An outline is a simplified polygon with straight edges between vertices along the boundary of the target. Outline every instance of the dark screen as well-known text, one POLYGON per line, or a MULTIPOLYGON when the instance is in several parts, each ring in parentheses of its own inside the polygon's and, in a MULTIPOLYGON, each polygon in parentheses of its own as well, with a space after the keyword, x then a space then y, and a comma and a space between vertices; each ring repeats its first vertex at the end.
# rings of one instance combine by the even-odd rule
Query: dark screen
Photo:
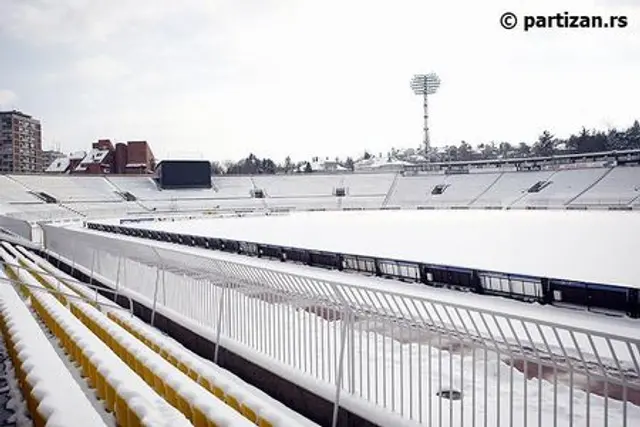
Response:
POLYGON ((211 188, 211 167, 209 162, 203 161, 163 161, 159 167, 160 183, 163 188, 211 188))

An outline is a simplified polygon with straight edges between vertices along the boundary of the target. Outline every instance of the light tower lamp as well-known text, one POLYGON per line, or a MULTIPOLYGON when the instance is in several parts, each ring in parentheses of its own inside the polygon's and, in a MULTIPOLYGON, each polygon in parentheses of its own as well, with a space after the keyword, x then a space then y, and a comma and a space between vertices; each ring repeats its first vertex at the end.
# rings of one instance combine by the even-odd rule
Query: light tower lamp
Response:
POLYGON ((424 120, 424 139, 425 153, 428 157, 431 148, 430 143, 428 121, 428 95, 432 95, 435 94, 440 85, 440 78, 434 73, 430 73, 426 74, 418 74, 414 75, 411 81, 411 87, 415 94, 423 96, 424 120))

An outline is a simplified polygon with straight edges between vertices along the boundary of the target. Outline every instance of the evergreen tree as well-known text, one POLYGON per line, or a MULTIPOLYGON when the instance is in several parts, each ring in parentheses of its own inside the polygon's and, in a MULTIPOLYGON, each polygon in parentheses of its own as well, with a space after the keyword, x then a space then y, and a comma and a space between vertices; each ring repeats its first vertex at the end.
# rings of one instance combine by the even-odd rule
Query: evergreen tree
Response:
POLYGON ((462 161, 466 161, 471 160, 472 156, 473 149, 472 146, 465 141, 463 140, 460 144, 457 151, 458 159, 462 161))
POLYGON ((354 161, 351 157, 347 157, 347 158, 344 164, 344 167, 351 171, 354 171, 354 161))
POLYGON ((624 132, 621 132, 614 128, 613 128, 608 131, 606 138, 606 144, 607 150, 622 150, 627 149, 627 143, 624 132))
POLYGON ((285 158, 284 167, 284 171, 285 173, 289 173, 293 171, 294 167, 290 156, 288 156, 285 158))
POLYGON ((520 142, 516 151, 518 157, 526 157, 530 156, 531 152, 531 147, 527 144, 524 142, 520 142))
POLYGON ((555 151, 556 141, 553 135, 549 131, 545 130, 539 137, 537 142, 533 146, 532 150, 535 156, 549 156, 553 155, 555 151))
POLYGON ((223 175, 224 173, 224 169, 222 165, 218 162, 216 161, 212 161, 211 164, 211 170, 213 175, 223 175))
POLYGON ((500 155, 504 158, 506 158, 510 156, 513 150, 513 149, 512 145, 508 142, 501 142, 499 145, 498 150, 500 155))
POLYGON ((624 136, 628 149, 640 149, 640 124, 637 119, 630 128, 625 132, 624 136))
POLYGON ((456 146, 453 145, 451 146, 446 147, 445 152, 446 159, 442 159, 444 160, 449 161, 457 161, 459 160, 458 149, 456 146))
POLYGON ((307 161, 304 169, 304 173, 312 173, 312 168, 310 163, 308 162, 307 161))

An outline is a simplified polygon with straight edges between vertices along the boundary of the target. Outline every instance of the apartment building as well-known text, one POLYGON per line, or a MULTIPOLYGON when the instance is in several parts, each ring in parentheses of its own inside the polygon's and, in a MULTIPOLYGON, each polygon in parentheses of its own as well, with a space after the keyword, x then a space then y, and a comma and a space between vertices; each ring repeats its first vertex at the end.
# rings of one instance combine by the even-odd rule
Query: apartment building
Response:
POLYGON ((39 173, 43 170, 42 161, 42 147, 41 126, 40 121, 28 115, 16 110, 10 111, 0 111, 0 173, 39 173))

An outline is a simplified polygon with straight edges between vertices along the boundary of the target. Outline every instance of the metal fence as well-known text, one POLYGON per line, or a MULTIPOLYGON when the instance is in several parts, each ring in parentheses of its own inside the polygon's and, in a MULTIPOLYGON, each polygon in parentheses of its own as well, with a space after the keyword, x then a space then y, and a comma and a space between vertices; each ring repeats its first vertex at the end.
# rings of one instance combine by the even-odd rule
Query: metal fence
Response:
MULTIPOLYGON (((210 330, 219 343, 221 337, 242 345, 247 351, 269 357, 272 361, 297 370, 302 378, 311 378, 322 384, 335 387, 335 401, 358 414, 363 412, 357 401, 373 404, 381 413, 397 413, 410 424, 432 426, 640 426, 640 338, 588 330, 531 316, 508 315, 473 304, 443 302, 434 297, 418 296, 409 285, 395 286, 393 282, 376 279, 353 278, 293 266, 213 252, 202 256, 189 249, 52 226, 44 226, 46 248, 117 284, 117 292, 134 292, 152 301, 153 309, 170 310, 210 330)), ((367 412, 375 421, 375 411, 367 412)), ((478 304, 486 297, 477 297, 478 304)))

